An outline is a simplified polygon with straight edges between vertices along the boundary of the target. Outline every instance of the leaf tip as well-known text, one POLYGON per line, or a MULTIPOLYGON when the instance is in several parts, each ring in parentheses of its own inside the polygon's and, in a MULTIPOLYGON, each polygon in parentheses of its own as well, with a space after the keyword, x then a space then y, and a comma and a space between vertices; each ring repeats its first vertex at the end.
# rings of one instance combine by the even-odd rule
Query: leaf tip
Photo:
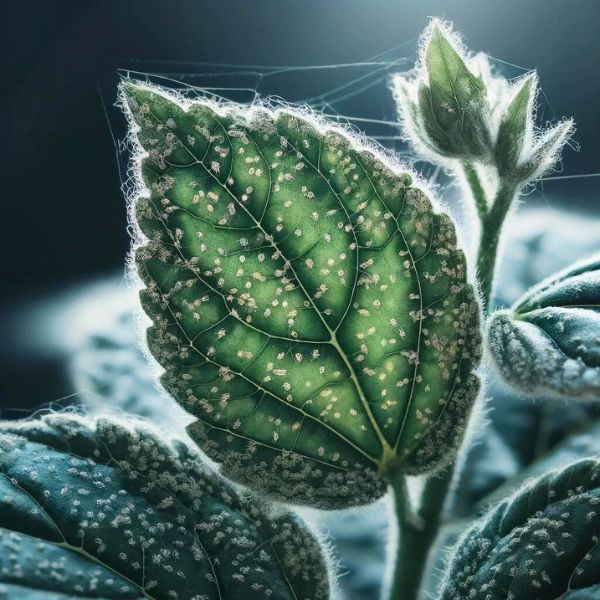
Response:
POLYGON ((424 49, 426 62, 429 63, 433 57, 435 52, 446 55, 450 54, 456 59, 463 60, 463 52, 459 37, 452 28, 452 24, 436 17, 431 19, 423 33, 421 42, 424 49))

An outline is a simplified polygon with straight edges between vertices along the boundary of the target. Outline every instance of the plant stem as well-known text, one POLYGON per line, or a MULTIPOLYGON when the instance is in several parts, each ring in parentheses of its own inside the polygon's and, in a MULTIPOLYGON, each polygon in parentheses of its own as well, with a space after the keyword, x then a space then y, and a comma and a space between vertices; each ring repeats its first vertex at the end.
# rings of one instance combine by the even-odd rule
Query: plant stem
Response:
POLYGON ((477 267, 484 312, 486 314, 492 291, 495 265, 498 252, 498 244, 503 223, 517 191, 517 186, 513 183, 501 183, 493 203, 489 209, 486 195, 474 165, 465 161, 463 165, 463 170, 467 183, 472 194, 481 225, 481 235, 478 252, 477 267))
POLYGON ((484 315, 488 313, 493 284, 499 241, 503 223, 516 194, 517 189, 515 184, 501 184, 496 195, 494 202, 489 211, 481 221, 481 235, 477 259, 477 269, 484 315))
POLYGON ((430 547, 437 532, 437 523, 426 519, 424 515, 416 514, 412 508, 407 489, 406 478, 402 476, 392 482, 391 489, 394 510, 398 525, 398 538, 390 586, 389 600, 417 600, 425 568, 430 547))
POLYGON ((468 185, 471 191, 479 218, 482 222, 487 214, 488 208, 486 195, 476 170, 475 166, 470 163, 463 163, 463 171, 468 185))
POLYGON ((415 514, 410 507, 406 493, 406 483, 402 481, 393 482, 391 486, 399 532, 399 540, 397 545, 394 568, 388 600, 417 600, 423 579, 430 549, 438 533, 442 520, 443 510, 454 472, 453 464, 440 476, 432 477, 426 481, 423 491, 419 511, 415 514))

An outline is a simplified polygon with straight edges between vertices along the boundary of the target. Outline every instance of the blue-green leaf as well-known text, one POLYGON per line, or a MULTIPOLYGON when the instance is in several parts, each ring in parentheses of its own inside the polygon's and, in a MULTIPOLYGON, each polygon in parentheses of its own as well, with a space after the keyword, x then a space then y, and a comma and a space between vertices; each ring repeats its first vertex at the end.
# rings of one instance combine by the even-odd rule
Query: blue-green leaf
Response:
POLYGON ((0 597, 25 600, 73 598, 227 600, 254 598, 291 600, 327 599, 330 586, 321 547, 301 521, 291 514, 274 512, 238 492, 204 466, 196 451, 181 442, 169 442, 145 425, 112 420, 85 418, 58 414, 40 420, 0 424, 0 597))
POLYGON ((596 256, 573 266, 548 279, 528 292, 508 311, 498 311, 492 317, 489 324, 488 337, 491 355, 504 380, 527 395, 548 395, 557 397, 581 399, 600 399, 600 256, 596 256))
POLYGON ((596 598, 600 581, 600 459, 585 459, 546 475, 526 486, 494 507, 459 539, 450 561, 439 596, 441 600, 546 600, 586 598, 596 598))

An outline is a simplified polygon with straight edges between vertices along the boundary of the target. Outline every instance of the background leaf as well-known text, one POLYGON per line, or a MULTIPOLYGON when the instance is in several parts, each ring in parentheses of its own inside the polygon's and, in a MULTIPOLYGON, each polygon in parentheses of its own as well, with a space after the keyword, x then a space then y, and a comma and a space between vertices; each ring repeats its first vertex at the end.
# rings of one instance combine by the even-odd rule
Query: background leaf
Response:
POLYGON ((289 514, 275 514, 248 497, 243 497, 204 466, 196 452, 181 442, 169 443, 145 425, 57 414, 33 421, 0 424, 0 593, 1 597, 31 599, 88 598, 86 597, 225 600, 240 598, 325 599, 329 593, 328 575, 320 547, 300 519, 289 514))
MULTIPOLYGON (((498 500, 522 484, 527 477, 538 475, 567 461, 554 462, 541 469, 530 472, 530 468, 536 468, 566 444, 578 439, 600 416, 600 406, 596 403, 576 403, 554 398, 525 399, 507 390, 505 386, 495 382, 489 388, 490 398, 487 403, 488 410, 484 425, 465 450, 464 462, 461 466, 452 509, 453 517, 472 516, 488 505, 490 497, 498 500), (495 491, 498 487, 503 491, 499 497, 495 491), (523 479, 522 473, 529 474, 523 479)), ((586 450, 587 444, 574 445, 568 456, 570 460, 600 453, 586 450)))
POLYGON ((508 311, 497 311, 490 320, 488 335, 491 355, 503 378, 510 384, 527 394, 542 394, 558 397, 590 399, 600 399, 600 257, 596 256, 588 260, 577 264, 548 279, 527 293, 508 311))
POLYGON ((600 461, 596 459, 585 459, 550 473, 523 488, 497 505, 459 540, 449 565, 440 595, 441 600, 457 600, 484 597, 488 600, 513 598, 517 599, 546 600, 582 598, 593 598, 600 583, 600 510, 600 461))
POLYGON ((147 358, 139 346, 139 331, 136 315, 139 305, 138 295, 134 289, 125 289, 115 294, 117 300, 115 308, 107 308, 106 298, 95 300, 92 294, 82 294, 85 306, 104 311, 101 323, 94 323, 92 329, 84 338, 73 353, 70 369, 74 392, 78 400, 85 408, 86 412, 104 416, 108 414, 119 415, 140 416, 160 426, 161 430, 185 436, 185 427, 193 418, 170 399, 158 386, 147 358))
POLYGON ((479 500, 486 496, 516 474, 520 468, 519 458, 493 425, 488 421, 481 435, 475 438, 465 450, 464 462, 459 470, 452 507, 453 515, 471 514, 473 505, 479 500))
POLYGON ((429 199, 411 184, 410 174, 393 172, 382 160, 339 131, 296 113, 260 108, 220 107, 199 101, 183 106, 164 90, 126 83, 123 87, 126 104, 135 122, 137 139, 146 153, 139 172, 147 193, 136 200, 136 216, 147 243, 135 253, 139 272, 146 287, 141 300, 154 325, 147 331, 150 350, 165 369, 162 384, 198 421, 187 430, 227 476, 273 496, 319 507, 336 507, 370 502, 385 493, 385 474, 400 470, 411 474, 436 469, 452 458, 479 385, 472 371, 479 360, 478 309, 451 221, 445 215, 434 213, 429 199))

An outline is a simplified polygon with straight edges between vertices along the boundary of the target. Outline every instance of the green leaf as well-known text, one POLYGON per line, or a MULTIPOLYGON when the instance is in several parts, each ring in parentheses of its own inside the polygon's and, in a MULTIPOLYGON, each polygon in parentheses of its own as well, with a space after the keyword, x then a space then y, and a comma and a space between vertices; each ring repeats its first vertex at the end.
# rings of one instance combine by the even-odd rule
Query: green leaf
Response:
POLYGON ((537 77, 534 73, 524 78, 519 85, 513 98, 503 114, 500 124, 495 148, 497 169, 500 177, 509 177, 514 175, 525 143, 525 137, 533 135, 533 112, 535 99, 537 91, 537 77))
POLYGON ((196 451, 184 443, 166 441, 146 425, 57 414, 33 421, 0 424, 0 597, 30 600, 77 598, 227 600, 247 598, 326 599, 329 593, 328 576, 320 546, 297 516, 280 512, 276 514, 236 490, 205 467, 196 451))
POLYGON ((600 400, 600 255, 577 264, 551 277, 524 295, 510 311, 499 311, 491 317, 488 334, 491 355, 504 380, 525 394, 600 400))
POLYGON ((411 175, 393 170, 384 161, 342 131, 295 111, 217 105, 202 101, 179 103, 164 90, 127 82, 122 89, 144 155, 138 174, 145 193, 135 200, 136 216, 146 243, 136 251, 136 262, 144 285, 141 302, 154 324, 148 331, 148 347, 165 370, 161 382, 186 410, 199 418, 187 431, 230 478, 283 500, 331 508, 369 502, 386 492, 386 476, 393 472, 420 473, 437 469, 452 458, 479 386, 473 371, 480 359, 478 309, 452 223, 446 215, 435 213, 425 194, 411 184, 411 175))
POLYGON ((442 154, 451 157, 469 160, 483 159, 489 153, 491 146, 491 136, 489 131, 488 118, 489 109, 486 102, 486 91, 484 82, 471 72, 448 38, 449 32, 443 30, 440 24, 434 21, 430 28, 429 39, 425 50, 424 63, 427 71, 429 86, 421 85, 419 89, 419 102, 424 126, 430 138, 442 154))
POLYGON ((472 599, 501 600, 512 599, 545 600, 585 598, 596 598, 600 581, 600 459, 585 459, 550 473, 524 487, 492 509, 463 535, 455 547, 438 597, 442 600, 468 600, 472 599))

